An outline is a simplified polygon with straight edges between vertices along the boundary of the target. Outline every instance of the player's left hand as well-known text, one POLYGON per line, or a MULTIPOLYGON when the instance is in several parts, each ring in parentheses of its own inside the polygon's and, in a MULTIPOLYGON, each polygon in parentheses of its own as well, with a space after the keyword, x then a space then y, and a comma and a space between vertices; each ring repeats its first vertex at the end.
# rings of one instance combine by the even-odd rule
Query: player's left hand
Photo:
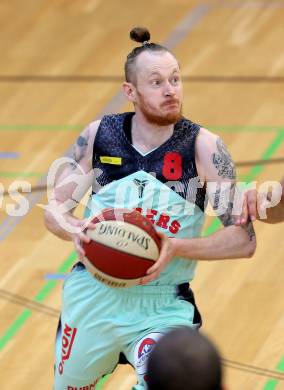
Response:
POLYGON ((271 207, 271 193, 256 192, 258 190, 248 190, 244 195, 244 197, 241 215, 236 219, 235 224, 237 226, 245 225, 249 221, 253 222, 262 218, 266 218, 266 214, 265 210, 271 207))
POLYGON ((147 272, 147 276, 141 278, 140 283, 141 284, 143 285, 148 283, 159 277, 161 273, 163 270, 172 259, 175 255, 175 252, 174 239, 167 237, 165 234, 158 232, 157 233, 161 239, 161 246, 160 255, 158 259, 153 266, 149 268, 147 272))
POLYGON ((255 189, 245 192, 244 195, 242 209, 241 215, 238 216, 235 221, 235 226, 245 225, 250 219, 253 223, 254 222, 258 216, 257 210, 259 199, 259 195, 255 189))

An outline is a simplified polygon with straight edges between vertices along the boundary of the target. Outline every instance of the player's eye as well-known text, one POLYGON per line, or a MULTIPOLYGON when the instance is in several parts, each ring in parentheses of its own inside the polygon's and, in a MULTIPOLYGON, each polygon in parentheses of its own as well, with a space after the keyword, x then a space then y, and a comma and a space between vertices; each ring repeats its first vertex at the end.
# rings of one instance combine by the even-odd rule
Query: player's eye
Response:
POLYGON ((173 77, 171 82, 172 82, 173 85, 177 85, 179 83, 180 79, 177 75, 176 77, 173 77))
POLYGON ((161 84, 161 80, 155 79, 156 80, 152 80, 151 84, 154 86, 160 86, 161 84))

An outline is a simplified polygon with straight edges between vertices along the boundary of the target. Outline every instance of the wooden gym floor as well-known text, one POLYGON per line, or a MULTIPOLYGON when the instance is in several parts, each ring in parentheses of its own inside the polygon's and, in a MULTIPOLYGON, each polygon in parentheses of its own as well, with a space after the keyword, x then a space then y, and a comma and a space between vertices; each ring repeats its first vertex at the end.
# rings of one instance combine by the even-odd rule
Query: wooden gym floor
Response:
MULTIPOLYGON (((121 98, 120 89, 125 58, 134 46, 128 38, 129 30, 136 25, 145 25, 151 30, 153 41, 168 44, 179 59, 184 77, 184 115, 221 135, 228 146, 236 162, 284 157, 284 65, 283 40, 284 0, 258 0, 248 1, 146 0, 142 2, 103 0, 25 0, 3 0, 0 4, 0 95, 1 99, 0 114, 0 192, 7 191, 16 179, 38 186, 44 184, 46 172, 54 159, 64 154, 87 123, 105 112, 122 111, 129 108, 121 98)), ((204 320, 204 330, 219 346, 225 360, 225 381, 229 390, 284 390, 284 257, 283 224, 271 226, 258 222, 255 226, 258 242, 257 254, 250 260, 201 262, 193 286, 204 320)), ((51 389, 53 379, 53 345, 60 307, 62 281, 46 280, 47 273, 67 273, 75 259, 72 245, 56 238, 43 227, 43 210, 36 204, 46 202, 44 191, 24 195, 29 211, 22 217, 10 216, 15 202, 8 196, 0 199, 1 274, 0 279, 0 389, 51 389)), ((247 166, 239 169, 239 178, 249 181, 279 180, 284 173, 283 162, 247 166)), ((119 367, 102 387, 106 390, 129 390, 136 379, 130 367, 119 367)), ((219 227, 211 216, 207 221, 205 230, 207 234, 219 227)))

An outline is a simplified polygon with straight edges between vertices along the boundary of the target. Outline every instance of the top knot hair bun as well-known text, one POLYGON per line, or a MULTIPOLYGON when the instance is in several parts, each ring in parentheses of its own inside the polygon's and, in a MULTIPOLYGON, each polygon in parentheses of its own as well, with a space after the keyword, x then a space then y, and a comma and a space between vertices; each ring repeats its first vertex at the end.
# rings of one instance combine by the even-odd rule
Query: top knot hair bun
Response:
POLYGON ((130 32, 130 38, 134 41, 142 43, 150 40, 150 33, 148 29, 143 27, 134 27, 130 32))

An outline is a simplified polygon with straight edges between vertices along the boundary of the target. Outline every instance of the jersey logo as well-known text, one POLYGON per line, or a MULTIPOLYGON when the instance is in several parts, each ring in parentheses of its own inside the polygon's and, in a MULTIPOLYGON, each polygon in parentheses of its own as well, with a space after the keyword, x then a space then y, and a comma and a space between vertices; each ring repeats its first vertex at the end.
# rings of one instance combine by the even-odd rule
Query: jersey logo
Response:
POLYGON ((118 165, 122 165, 122 158, 120 157, 104 156, 100 156, 100 159, 101 163, 107 164, 118 165))
POLYGON ((136 185, 138 188, 138 192, 140 200, 143 196, 144 190, 146 186, 149 182, 149 180, 142 180, 134 179, 133 181, 136 185))

